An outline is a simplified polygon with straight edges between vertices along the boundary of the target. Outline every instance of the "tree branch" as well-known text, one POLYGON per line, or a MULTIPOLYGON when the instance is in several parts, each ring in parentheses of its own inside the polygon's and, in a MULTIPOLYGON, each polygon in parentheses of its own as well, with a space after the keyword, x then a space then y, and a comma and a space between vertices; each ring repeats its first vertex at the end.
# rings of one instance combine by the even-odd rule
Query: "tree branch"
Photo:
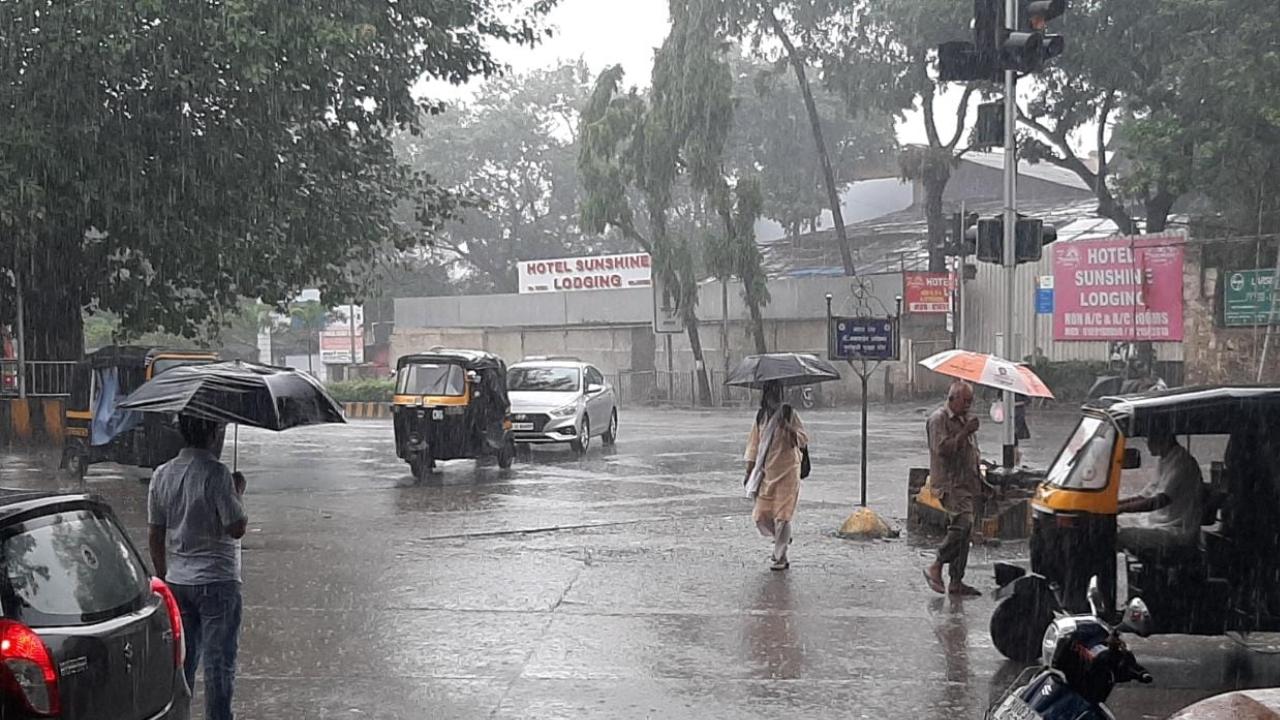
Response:
POLYGON ((941 147, 941 142, 937 129, 933 101, 933 92, 926 92, 922 94, 922 106, 925 123, 925 127, 929 146, 933 148, 941 147))
POLYGON ((1084 162, 1080 160, 1071 147, 1064 133, 1051 129, 1027 115, 1019 107, 1017 111, 1019 121, 1052 141, 1062 156, 1050 156, 1046 158, 1051 163, 1075 173, 1091 188, 1097 191, 1100 186, 1098 175, 1091 171, 1084 162))
POLYGON ((950 151, 954 151, 963 134, 966 125, 968 108, 972 95, 975 91, 973 86, 967 86, 960 101, 960 105, 957 111, 957 122, 954 135, 950 141, 945 147, 950 151))
POLYGON ((1111 91, 1107 94, 1099 111, 1097 135, 1098 168, 1097 175, 1101 178, 1106 178, 1109 171, 1109 165, 1105 137, 1107 124, 1115 99, 1115 92, 1111 91))

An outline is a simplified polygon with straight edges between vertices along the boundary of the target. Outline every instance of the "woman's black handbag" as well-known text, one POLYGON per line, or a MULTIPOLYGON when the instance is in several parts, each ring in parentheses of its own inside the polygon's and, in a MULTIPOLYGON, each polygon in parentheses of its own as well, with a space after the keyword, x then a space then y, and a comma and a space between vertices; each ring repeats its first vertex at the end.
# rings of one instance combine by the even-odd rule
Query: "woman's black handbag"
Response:
POLYGON ((807 478, 811 472, 811 466, 809 450, 807 447, 802 448, 802 456, 800 472, 800 478, 803 479, 807 478))

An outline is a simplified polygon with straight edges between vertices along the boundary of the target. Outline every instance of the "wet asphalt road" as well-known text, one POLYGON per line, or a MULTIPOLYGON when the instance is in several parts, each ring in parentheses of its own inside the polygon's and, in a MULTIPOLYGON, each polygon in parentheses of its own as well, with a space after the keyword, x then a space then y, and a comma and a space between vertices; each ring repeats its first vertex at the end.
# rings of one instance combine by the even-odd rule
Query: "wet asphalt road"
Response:
MULTIPOLYGON (((447 463, 434 483, 418 485, 395 458, 389 422, 369 421, 279 434, 242 430, 238 463, 249 477, 250 533, 244 543, 246 605, 237 696, 238 717, 246 720, 360 718, 403 720, 426 718, 975 718, 1021 668, 1002 660, 987 635, 991 598, 951 601, 930 593, 919 575, 932 543, 914 538, 868 544, 844 541, 832 535, 857 500, 857 413, 828 411, 805 414, 813 440, 814 476, 803 485, 791 571, 768 571, 769 544, 754 532, 741 490, 741 452, 751 413, 623 410, 620 444, 579 459, 566 450, 539 449, 508 474, 469 462, 447 463)), ((1234 687, 1280 685, 1280 658, 1240 650, 1226 639, 1172 637, 1132 643, 1158 682, 1149 688, 1122 688, 1112 699, 1119 718, 1161 718, 1197 699, 1234 687)), ((870 504, 888 518, 904 518, 907 467, 926 462, 922 409, 901 406, 871 412, 870 504)), ((145 484, 112 466, 95 467, 84 485, 110 500, 143 548, 145 484)), ((1033 414, 1029 462, 1046 463, 1074 420, 1069 414, 1033 414)), ((6 454, 0 467, 0 485, 47 486, 55 482, 44 457, 6 454)), ((974 548, 969 579, 989 590, 991 561, 1025 556, 1025 544, 974 548)), ((996 428, 981 435, 988 456, 999 455, 996 428)))

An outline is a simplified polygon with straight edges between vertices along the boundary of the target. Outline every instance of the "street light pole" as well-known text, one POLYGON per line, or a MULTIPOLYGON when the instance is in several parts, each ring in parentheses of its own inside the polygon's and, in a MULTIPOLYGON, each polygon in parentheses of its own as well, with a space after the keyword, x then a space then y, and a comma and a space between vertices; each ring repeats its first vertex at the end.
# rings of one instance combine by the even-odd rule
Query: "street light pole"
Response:
POLYGON ((15 262, 13 271, 16 296, 15 308, 16 312, 16 347, 18 378, 18 391, 20 399, 27 399, 27 386, 26 363, 24 303, 22 277, 19 257, 19 262, 15 262))
MULTIPOLYGON (((1016 109, 1016 73, 1011 70, 1005 70, 1004 177, 1003 263, 1006 283, 1004 300, 1005 304, 1003 355, 1009 361, 1015 361, 1014 339, 1015 329, 1014 299, 1016 292, 1016 190, 1017 186, 1016 109)), ((1013 420, 1015 399, 1013 392, 1006 389, 1003 394, 1003 466, 1011 469, 1014 464, 1015 425, 1013 420)), ((1006 0, 1006 27, 1014 31, 1018 26, 1018 0, 1006 0)))

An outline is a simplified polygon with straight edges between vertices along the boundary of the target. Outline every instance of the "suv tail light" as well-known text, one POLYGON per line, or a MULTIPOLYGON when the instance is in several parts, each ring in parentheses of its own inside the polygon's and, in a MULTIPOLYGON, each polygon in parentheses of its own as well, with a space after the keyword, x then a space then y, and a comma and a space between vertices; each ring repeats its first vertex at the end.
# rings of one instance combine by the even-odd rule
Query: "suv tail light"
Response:
POLYGON ((164 601, 169 617, 172 632, 174 647, 174 661, 177 668, 182 670, 185 660, 185 642, 183 625, 179 606, 172 591, 164 581, 154 576, 151 580, 151 590, 164 601))
POLYGON ((41 638, 27 626, 11 620, 0 620, 0 686, 7 694, 21 699, 27 711, 41 717, 52 717, 61 713, 57 671, 51 653, 41 638))

